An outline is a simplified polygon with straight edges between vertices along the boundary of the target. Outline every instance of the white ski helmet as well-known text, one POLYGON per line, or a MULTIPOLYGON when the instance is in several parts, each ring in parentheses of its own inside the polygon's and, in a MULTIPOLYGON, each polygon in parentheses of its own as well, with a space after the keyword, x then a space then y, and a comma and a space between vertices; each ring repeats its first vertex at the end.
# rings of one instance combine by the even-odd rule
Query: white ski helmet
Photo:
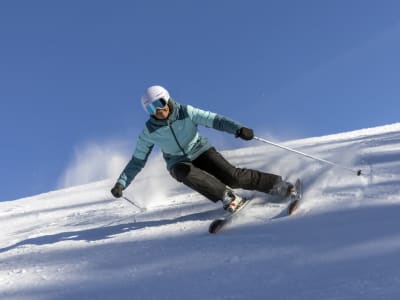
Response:
POLYGON ((164 100, 165 104, 162 107, 169 101, 170 97, 169 92, 164 88, 160 86, 155 85, 150 87, 145 90, 144 94, 141 98, 141 102, 143 107, 146 112, 150 114, 154 114, 156 110, 156 108, 162 108, 159 106, 157 106, 157 101, 161 100, 160 99, 164 100))

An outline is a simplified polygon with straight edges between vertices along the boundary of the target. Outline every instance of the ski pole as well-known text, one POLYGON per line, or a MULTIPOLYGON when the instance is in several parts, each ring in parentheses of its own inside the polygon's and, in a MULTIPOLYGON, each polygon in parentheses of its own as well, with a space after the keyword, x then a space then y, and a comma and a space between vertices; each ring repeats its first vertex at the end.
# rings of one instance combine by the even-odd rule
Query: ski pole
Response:
POLYGON ((359 177, 362 173, 361 169, 357 171, 351 168, 337 164, 333 162, 320 158, 310 155, 300 151, 298 151, 288 147, 272 142, 259 137, 254 136, 254 139, 264 143, 266 143, 280 148, 309 158, 325 163, 344 169, 357 174, 359 177))
POLYGON ((138 205, 133 201, 124 196, 122 198, 124 199, 132 205, 139 209, 142 213, 143 211, 144 213, 145 209, 138 205))

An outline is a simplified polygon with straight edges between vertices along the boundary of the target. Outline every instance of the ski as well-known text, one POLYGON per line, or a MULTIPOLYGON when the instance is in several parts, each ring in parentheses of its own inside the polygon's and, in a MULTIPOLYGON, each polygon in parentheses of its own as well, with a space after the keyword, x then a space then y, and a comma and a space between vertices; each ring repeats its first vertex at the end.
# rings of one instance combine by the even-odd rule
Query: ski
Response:
POLYGON ((297 179, 295 183, 296 194, 293 196, 288 196, 290 197, 290 201, 288 207, 288 215, 290 216, 294 214, 297 210, 301 202, 302 196, 302 183, 300 179, 297 179))
POLYGON ((227 214, 224 216, 219 218, 212 221, 209 227, 209 233, 214 234, 218 233, 223 227, 230 223, 237 214, 237 213, 241 211, 250 203, 250 199, 246 198, 245 198, 243 202, 239 208, 237 210, 232 213, 227 214))
MULTIPOLYGON (((212 221, 209 227, 209 233, 214 234, 218 233, 227 225, 231 223, 234 218, 238 216, 236 215, 241 211, 247 206, 251 199, 243 199, 245 200, 241 206, 233 213, 230 213, 224 216, 219 218, 212 221)), ((286 209, 288 217, 292 215, 296 212, 301 202, 302 196, 302 183, 300 179, 297 179, 294 186, 296 190, 296 194, 288 196, 288 200, 282 201, 288 203, 286 209)), ((282 215, 285 216, 286 214, 282 215)))

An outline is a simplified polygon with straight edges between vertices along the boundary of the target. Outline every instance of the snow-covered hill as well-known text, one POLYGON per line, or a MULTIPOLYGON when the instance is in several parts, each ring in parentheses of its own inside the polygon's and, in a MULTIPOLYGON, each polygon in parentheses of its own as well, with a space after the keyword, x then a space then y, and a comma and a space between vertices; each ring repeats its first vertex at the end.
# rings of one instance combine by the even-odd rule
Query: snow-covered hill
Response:
POLYGON ((293 180, 297 177, 303 178, 305 191, 303 204, 298 214, 292 217, 279 217, 284 205, 269 202, 260 193, 241 218, 219 235, 209 235, 207 229, 211 220, 222 213, 221 205, 212 203, 169 178, 161 158, 156 156, 126 192, 128 197, 147 209, 141 213, 124 199, 116 200, 108 194, 114 179, 57 191, 18 200, 0 203, 0 299, 216 299, 398 299, 400 295, 400 270, 398 260, 400 253, 399 217, 400 213, 400 123, 386 126, 334 135, 286 142, 286 146, 363 171, 365 175, 359 177, 348 171, 328 166, 266 145, 250 142, 251 147, 225 152, 226 157, 235 164, 280 174, 293 180))

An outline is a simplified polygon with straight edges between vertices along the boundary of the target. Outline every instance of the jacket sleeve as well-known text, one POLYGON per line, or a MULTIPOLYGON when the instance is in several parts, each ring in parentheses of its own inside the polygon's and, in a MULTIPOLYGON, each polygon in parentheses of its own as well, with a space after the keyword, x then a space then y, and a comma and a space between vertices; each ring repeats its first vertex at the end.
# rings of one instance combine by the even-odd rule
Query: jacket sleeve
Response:
POLYGON ((137 142, 135 151, 131 159, 122 172, 117 182, 121 184, 126 188, 132 181, 145 165, 150 154, 154 146, 154 144, 149 140, 147 132, 144 130, 139 137, 137 142))
POLYGON ((203 125, 203 126, 212 128, 229 133, 234 134, 241 128, 245 126, 229 118, 212 112, 206 111, 187 105, 186 107, 188 115, 192 121, 196 124, 203 125))

